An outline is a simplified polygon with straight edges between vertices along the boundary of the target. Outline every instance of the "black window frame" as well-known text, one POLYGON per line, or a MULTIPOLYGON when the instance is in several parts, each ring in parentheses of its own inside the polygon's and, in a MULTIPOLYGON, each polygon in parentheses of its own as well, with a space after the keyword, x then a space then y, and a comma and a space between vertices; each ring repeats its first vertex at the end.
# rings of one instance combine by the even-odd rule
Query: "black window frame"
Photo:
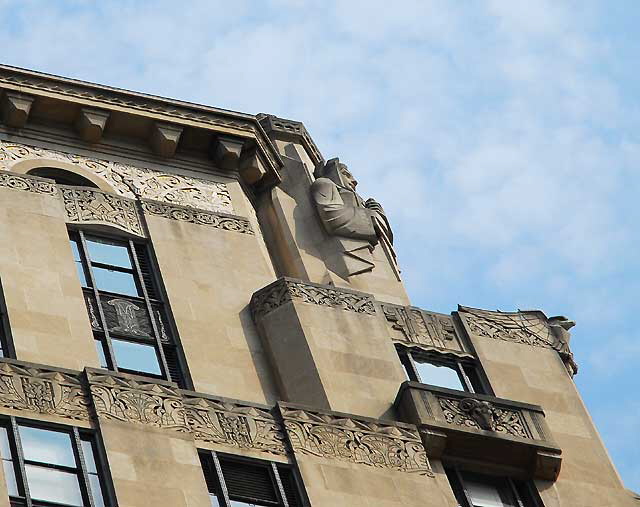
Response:
POLYGON ((1 279, 0 281, 0 357, 5 358, 16 358, 14 345, 10 326, 8 313, 1 279))
MULTIPOLYGON (((105 507, 112 507, 117 505, 113 483, 106 461, 106 454, 98 431, 66 425, 3 415, 0 419, 0 424, 7 432, 11 454, 11 458, 19 496, 8 495, 11 507, 66 507, 70 505, 51 501, 33 499, 30 492, 26 472, 26 465, 35 465, 39 467, 62 471, 75 474, 78 480, 83 506, 96 507, 90 481, 89 475, 97 475, 105 507), (71 467, 26 459, 21 441, 19 427, 27 427, 66 434, 70 437, 71 448, 76 462, 76 467, 71 467), (89 473, 87 465, 87 459, 84 455, 83 441, 88 442, 93 452, 93 460, 96 466, 97 474, 89 473)), ((5 461, 8 458, 1 456, 5 461)))
POLYGON ((442 366, 451 368, 457 373, 464 392, 494 395, 487 378, 477 361, 470 358, 461 358, 450 355, 452 354, 444 355, 436 352, 423 350, 415 347, 410 348, 400 345, 397 348, 398 355, 409 380, 439 387, 444 387, 433 384, 429 384, 421 379, 418 369, 415 363, 429 363, 436 366, 442 366))
POLYGON ((193 385, 163 284, 160 278, 156 260, 150 242, 135 240, 130 237, 82 228, 69 227, 69 240, 77 245, 86 285, 81 284, 86 300, 94 302, 96 307, 88 310, 94 341, 100 342, 103 354, 106 360, 105 368, 111 371, 176 382, 180 388, 192 389, 193 385), (101 300, 107 297, 120 298, 138 304, 146 311, 151 329, 151 335, 145 336, 114 332, 108 327, 101 300), (153 346, 156 353, 160 374, 124 368, 117 365, 117 360, 113 345, 113 340, 153 346), (94 238, 118 243, 127 247, 131 263, 131 269, 94 261, 90 259, 87 241, 94 238), (132 274, 139 296, 133 296, 99 289, 91 266, 132 274), (144 271, 140 265, 145 265, 144 271))
POLYGON ((479 482, 484 482, 493 486, 498 490, 501 496, 508 495, 508 499, 514 507, 544 507, 543 503, 537 490, 531 481, 525 481, 506 476, 496 475, 491 475, 484 472, 480 472, 446 463, 444 467, 450 485, 456 499, 460 507, 474 507, 471 498, 465 485, 464 478, 465 475, 472 475, 479 482))
POLYGON ((200 449, 198 452, 209 494, 215 495, 221 507, 231 507, 231 501, 240 501, 266 507, 305 507, 309 505, 300 477, 295 467, 288 464, 218 452, 217 451, 200 449), (269 475, 275 499, 270 501, 262 498, 230 493, 224 471, 225 464, 264 468, 269 475))

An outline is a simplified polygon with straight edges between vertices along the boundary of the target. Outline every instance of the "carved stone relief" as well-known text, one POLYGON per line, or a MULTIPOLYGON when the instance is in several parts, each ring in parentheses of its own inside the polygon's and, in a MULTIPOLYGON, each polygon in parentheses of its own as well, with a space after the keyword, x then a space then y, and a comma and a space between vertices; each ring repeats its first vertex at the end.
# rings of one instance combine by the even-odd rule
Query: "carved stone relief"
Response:
POLYGON ((289 440, 294 451, 319 457, 343 460, 353 463, 433 476, 429 461, 419 435, 417 431, 399 426, 382 424, 361 419, 345 417, 289 408, 280 406, 289 440))
POLYGON ((449 349, 459 351, 464 351, 455 333, 451 317, 424 311, 418 308, 401 306, 385 303, 381 305, 386 318, 392 329, 400 332, 402 337, 401 342, 416 344, 430 348, 449 349))
POLYGON ((286 455, 285 439, 283 429, 280 424, 267 409, 226 401, 195 397, 185 397, 185 404, 187 425, 196 440, 226 445, 243 449, 251 449, 279 455, 286 455))
POLYGON ((487 401, 483 401, 472 398, 457 399, 453 398, 443 398, 439 397, 438 401, 447 423, 502 433, 522 438, 531 438, 522 414, 517 411, 498 407, 487 401))
POLYGON ((2 362, 0 366, 0 406, 8 408, 64 417, 76 420, 89 420, 89 402, 79 378, 71 374, 27 366, 23 366, 2 362))
MULTIPOLYGON (((27 191, 54 196, 57 195, 57 190, 56 185, 52 182, 46 181, 42 179, 14 173, 0 171, 0 187, 10 188, 11 189, 27 191)), ((0 159, 0 165, 2 162, 0 159)))
POLYGON ((62 187, 62 195, 68 220, 75 223, 104 223, 112 225, 132 234, 143 236, 144 231, 141 219, 135 202, 124 198, 93 189, 62 187))
POLYGON ((251 307, 254 318, 262 316, 291 301, 296 300, 306 303, 341 309, 358 313, 375 314, 375 309, 372 296, 366 294, 356 293, 345 290, 314 285, 282 278, 275 282, 255 293, 251 300, 251 307))
POLYGON ((35 159, 39 158, 60 161, 75 164, 105 179, 122 196, 132 198, 136 197, 150 199, 217 212, 234 213, 229 192, 225 184, 202 179, 166 173, 145 168, 141 168, 126 164, 31 146, 4 141, 0 140, 0 169, 9 170, 14 162, 25 159, 35 159))
POLYGON ((557 350, 568 372, 572 376, 577 373, 578 367, 569 348, 570 333, 567 331, 576 324, 565 317, 553 317, 548 319, 541 311, 495 312, 460 306, 458 312, 471 333, 478 336, 508 341, 557 350))
POLYGON ((184 406, 181 396, 174 388, 159 383, 139 381, 111 375, 89 372, 88 377, 92 399, 97 416, 102 418, 152 426, 186 432, 188 428, 186 422, 184 406))
POLYGON ((159 216, 166 218, 207 226, 224 230, 249 234, 254 234, 249 221, 245 218, 189 208, 181 206, 167 204, 154 201, 142 200, 142 206, 143 212, 147 214, 159 216))

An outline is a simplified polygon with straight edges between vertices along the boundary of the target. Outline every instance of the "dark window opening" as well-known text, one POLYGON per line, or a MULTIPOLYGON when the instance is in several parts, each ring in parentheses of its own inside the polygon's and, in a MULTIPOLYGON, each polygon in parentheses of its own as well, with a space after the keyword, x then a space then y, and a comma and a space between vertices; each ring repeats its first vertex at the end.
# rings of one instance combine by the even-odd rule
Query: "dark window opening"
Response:
POLYGON ((287 465, 260 460, 228 456, 211 451, 200 451, 200 458, 206 483, 208 489, 212 507, 248 507, 252 506, 295 507, 303 507, 298 483, 295 472, 291 467, 287 465))
POLYGON ((488 393, 486 387, 487 382, 483 380, 474 361, 470 359, 455 359, 417 350, 410 350, 400 347, 398 352, 408 380, 419 382, 430 385, 463 391, 478 393, 488 393))
POLYGON ((510 478, 480 474, 463 470, 453 467, 444 467, 455 497, 460 507, 542 507, 540 498, 535 489, 530 483, 514 480, 510 478))
POLYGON ((71 171, 58 168, 43 167, 33 169, 27 172, 30 175, 42 177, 54 180, 57 184, 75 186, 82 186, 94 188, 98 188, 97 185, 88 179, 71 171))
POLYGON ((74 427, 51 427, 23 422, 18 422, 13 418, 0 425, 0 452, 11 506, 50 506, 61 505, 82 507, 88 505, 104 507, 113 503, 105 496, 105 481, 104 472, 98 457, 95 440, 92 434, 74 427))
POLYGON ((112 370, 170 380, 184 388, 188 387, 185 364, 169 314, 169 307, 162 298, 147 246, 130 240, 116 239, 71 231, 70 236, 71 246, 93 333, 93 337, 101 366, 112 370))
POLYGON ((15 353, 13 347, 13 342, 11 338, 11 333, 5 300, 1 282, 0 283, 0 357, 10 357, 15 358, 15 353))

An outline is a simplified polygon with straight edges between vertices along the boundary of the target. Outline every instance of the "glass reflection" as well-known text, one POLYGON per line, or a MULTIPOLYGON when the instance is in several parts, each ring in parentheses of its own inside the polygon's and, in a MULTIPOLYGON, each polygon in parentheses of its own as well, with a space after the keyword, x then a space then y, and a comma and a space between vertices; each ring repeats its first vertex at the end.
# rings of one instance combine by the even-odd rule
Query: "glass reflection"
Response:
POLYGON ((86 243, 90 258, 92 261, 119 267, 131 269, 132 266, 128 248, 126 244, 102 238, 86 238, 86 243))
POLYGON ((73 256, 79 278, 83 287, 87 287, 88 285, 85 273, 83 266, 79 249, 77 242, 74 240, 70 240, 71 248, 72 248, 73 256))
POLYGON ((425 362, 417 362, 416 360, 415 365, 421 382, 426 384, 458 390, 465 390, 457 371, 450 367, 437 365, 425 362))
POLYGON ((138 296, 140 295, 135 282, 134 276, 130 273, 123 272, 97 267, 92 267, 97 288, 104 291, 133 296, 138 296))
POLYGON ((35 500, 39 500, 55 502, 63 504, 82 507, 83 503, 78 478, 76 474, 65 472, 59 470, 26 464, 25 468, 27 480, 31 497, 35 500))
POLYGON ((158 375, 161 375, 161 372, 155 348, 154 346, 145 344, 112 339, 112 344, 118 368, 158 375))
POLYGON ((70 435, 62 432, 47 430, 24 426, 19 426, 19 432, 25 459, 31 461, 66 466, 76 468, 76 463, 72 448, 70 435))
POLYGON ((19 495, 14 465, 12 458, 11 448, 9 442, 8 433, 6 428, 0 426, 0 451, 2 459, 5 478, 9 495, 14 496, 19 495))

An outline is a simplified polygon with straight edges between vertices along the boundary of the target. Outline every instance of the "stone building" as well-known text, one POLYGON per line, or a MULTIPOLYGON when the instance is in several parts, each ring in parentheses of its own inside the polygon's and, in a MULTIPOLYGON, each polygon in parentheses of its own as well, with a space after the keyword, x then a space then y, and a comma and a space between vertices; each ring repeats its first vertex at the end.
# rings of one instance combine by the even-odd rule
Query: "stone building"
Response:
POLYGON ((638 498, 625 489, 571 380, 577 369, 568 345, 571 320, 534 311, 501 313, 460 306, 447 316, 412 306, 400 278, 391 226, 380 204, 357 194, 355 178, 338 159, 325 160, 301 123, 261 114, 256 116, 100 86, 8 67, 0 67, 0 231, 1 335, 0 384, 0 506, 145 506, 426 507, 566 507, 639 506, 638 498))

